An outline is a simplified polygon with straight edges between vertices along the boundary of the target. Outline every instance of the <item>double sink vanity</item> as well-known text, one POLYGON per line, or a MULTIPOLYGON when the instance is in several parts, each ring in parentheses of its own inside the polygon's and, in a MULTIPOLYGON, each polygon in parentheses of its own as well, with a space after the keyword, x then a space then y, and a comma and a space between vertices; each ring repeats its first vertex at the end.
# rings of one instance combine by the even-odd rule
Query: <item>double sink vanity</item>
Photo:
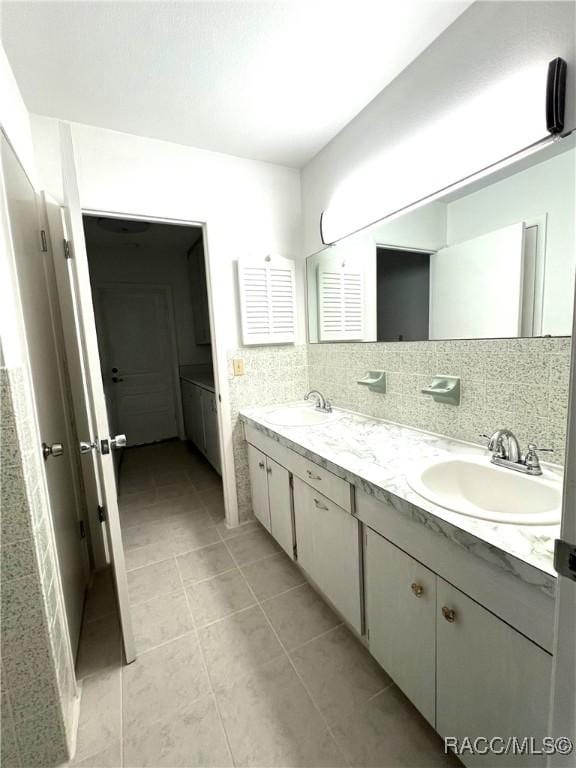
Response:
MULTIPOLYGON (((553 638, 555 585, 552 547, 559 531, 562 479, 559 469, 545 468, 538 477, 492 464, 488 452, 476 446, 341 410, 322 410, 307 402, 285 406, 245 408, 241 413, 247 443, 254 514, 363 642, 388 674, 442 737, 541 737, 547 733, 553 638)), ((502 757, 504 765, 543 765, 545 758, 536 754, 502 757)), ((494 756, 461 755, 466 766, 499 762, 494 756)))

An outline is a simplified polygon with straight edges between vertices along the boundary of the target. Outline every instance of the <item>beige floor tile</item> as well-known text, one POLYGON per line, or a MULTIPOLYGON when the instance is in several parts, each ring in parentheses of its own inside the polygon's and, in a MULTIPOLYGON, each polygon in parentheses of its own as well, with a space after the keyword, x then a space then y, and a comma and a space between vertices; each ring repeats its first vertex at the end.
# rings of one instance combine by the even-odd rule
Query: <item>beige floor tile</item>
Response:
POLYGON ((235 565, 225 545, 221 543, 208 546, 178 557, 177 562, 182 579, 186 582, 194 582, 209 578, 223 572, 234 568, 235 565))
POLYGON ((170 558, 138 569, 129 571, 127 575, 130 603, 134 605, 154 598, 166 593, 176 592, 181 586, 181 582, 174 558, 170 558))
POLYGON ((282 657, 256 670, 227 688, 217 692, 217 698, 233 756, 235 765, 250 768, 268 768, 286 766, 304 766, 334 768, 345 765, 342 755, 286 657, 282 657))
POLYGON ((225 522, 221 521, 217 526, 220 536, 225 540, 235 538, 259 530, 261 526, 257 521, 251 521, 232 528, 228 528, 225 522))
POLYGON ((121 741, 117 740, 114 744, 107 748, 87 757, 80 759, 76 757, 69 765, 74 768, 121 768, 122 762, 122 754, 121 741))
POLYGON ((155 491, 157 500, 161 501, 190 495, 193 491, 193 487, 191 482, 185 474, 183 479, 175 483, 161 485, 157 487, 155 491))
POLYGON ((201 627, 255 604, 255 600, 240 571, 236 568, 208 580, 193 584, 186 584, 186 591, 193 618, 197 627, 201 627))
POLYGON ((78 655, 76 672, 79 680, 89 675, 120 667, 122 662, 122 650, 119 620, 116 613, 96 620, 84 623, 81 634, 78 655))
POLYGON ((77 747, 75 760, 79 760, 107 749, 116 743, 121 737, 121 670, 117 669, 93 675, 83 679, 77 737, 77 747))
POLYGON ((153 475, 154 485, 157 487, 189 482, 189 478, 186 470, 179 468, 167 468, 163 469, 153 470, 153 475))
POLYGON ((134 728, 124 742, 124 758, 126 768, 176 768, 180 766, 184 768, 223 768, 231 765, 230 754, 216 707, 213 696, 209 695, 189 704, 187 708, 174 716, 170 715, 152 724, 144 724, 139 728, 134 728))
POLYGON ((347 628, 340 626, 290 653, 298 671, 304 680, 314 700, 330 723, 339 720, 361 705, 369 698, 392 683, 390 678, 379 666, 369 653, 347 628))
POLYGON ((95 620, 116 612, 117 608, 116 594, 114 589, 112 572, 111 568, 107 568, 95 573, 92 585, 86 594, 84 613, 84 621, 90 621, 95 620))
POLYGON ((436 768, 442 766, 461 766, 460 762, 451 755, 445 755, 443 751, 443 742, 439 736, 395 686, 391 686, 376 697, 348 714, 332 727, 337 742, 351 765, 367 768, 436 768))
POLYGON ((264 600, 299 585, 304 583, 305 579, 298 567, 281 551, 276 555, 258 561, 243 567, 242 571, 259 600, 264 600))
POLYGON ((260 608, 256 605, 199 630, 199 635, 211 679, 214 686, 219 687, 228 685, 258 666, 266 663, 279 655, 283 655, 283 651, 260 608))
POLYGON ((123 669, 123 719, 126 738, 130 738, 135 728, 140 729, 166 715, 174 714, 195 700, 210 693, 210 685, 198 642, 194 634, 188 634, 164 645, 139 655, 136 661, 123 669))
MULTIPOLYGON (((126 552, 131 549, 163 543, 176 545, 172 549, 178 549, 178 544, 185 542, 187 546, 193 546, 196 541, 209 537, 216 538, 215 530, 210 534, 206 533, 210 528, 214 528, 215 524, 208 512, 202 508, 176 513, 172 507, 173 514, 160 519, 146 521, 140 524, 124 528, 122 532, 123 546, 126 552)), ((156 507, 151 507, 144 511, 148 512, 156 507)))
POLYGON ((183 588, 181 590, 169 595, 165 595, 131 607, 132 622, 136 646, 139 653, 179 637, 193 630, 193 623, 183 588))
POLYGON ((289 649, 294 648, 341 624, 341 620, 318 594, 307 583, 264 602, 262 607, 275 629, 284 645, 289 649))
POLYGON ((161 537, 155 542, 146 546, 126 550, 125 555, 126 567, 128 571, 182 554, 220 542, 220 538, 216 528, 207 528, 197 531, 186 530, 179 534, 173 530, 169 535, 165 532, 166 540, 161 537))
POLYGON ((242 566, 276 553, 281 550, 273 538, 260 526, 254 531, 227 541, 227 545, 238 565, 242 566))

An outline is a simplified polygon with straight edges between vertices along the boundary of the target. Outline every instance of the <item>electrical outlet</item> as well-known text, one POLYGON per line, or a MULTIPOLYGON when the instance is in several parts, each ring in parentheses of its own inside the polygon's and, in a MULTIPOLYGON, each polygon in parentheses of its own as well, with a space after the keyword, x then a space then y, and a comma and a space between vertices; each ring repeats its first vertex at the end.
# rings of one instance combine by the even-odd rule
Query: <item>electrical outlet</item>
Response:
POLYGON ((244 375, 245 371, 244 364, 244 360, 240 358, 236 359, 233 359, 233 371, 235 376, 240 376, 244 375))

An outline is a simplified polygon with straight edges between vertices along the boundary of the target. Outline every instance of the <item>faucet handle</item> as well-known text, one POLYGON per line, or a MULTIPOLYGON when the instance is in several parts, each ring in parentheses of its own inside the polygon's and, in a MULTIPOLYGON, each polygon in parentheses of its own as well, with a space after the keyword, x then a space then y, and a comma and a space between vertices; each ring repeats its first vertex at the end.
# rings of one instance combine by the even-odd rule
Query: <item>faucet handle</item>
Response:
POLYGON ((540 463, 537 451, 544 452, 553 452, 554 448, 538 448, 533 442, 528 444, 526 455, 523 458, 524 465, 530 470, 532 474, 541 474, 540 463))
POLYGON ((536 451, 541 452, 554 452, 555 448, 544 448, 536 446, 534 443, 529 443, 527 449, 528 453, 531 453, 536 451))

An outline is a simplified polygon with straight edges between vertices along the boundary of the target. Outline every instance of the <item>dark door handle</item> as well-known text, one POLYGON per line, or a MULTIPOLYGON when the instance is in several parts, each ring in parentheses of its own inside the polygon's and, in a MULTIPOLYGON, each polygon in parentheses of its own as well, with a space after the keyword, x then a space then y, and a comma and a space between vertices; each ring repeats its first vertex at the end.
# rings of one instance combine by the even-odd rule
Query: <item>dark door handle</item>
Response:
POLYGON ((117 376, 114 376, 113 375, 112 380, 114 383, 118 383, 124 381, 124 379, 117 376))

